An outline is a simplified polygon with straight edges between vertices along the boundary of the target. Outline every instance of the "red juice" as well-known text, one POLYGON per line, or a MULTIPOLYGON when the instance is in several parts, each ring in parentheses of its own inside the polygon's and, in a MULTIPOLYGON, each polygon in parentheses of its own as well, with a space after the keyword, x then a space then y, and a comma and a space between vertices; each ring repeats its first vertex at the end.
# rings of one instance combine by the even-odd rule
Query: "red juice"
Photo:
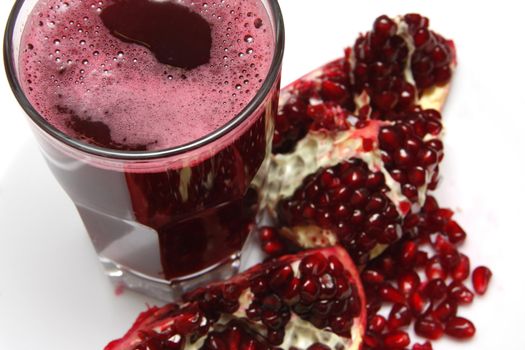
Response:
MULTIPOLYGON (((48 123, 69 137, 99 147, 125 152, 163 151, 199 140, 223 127, 241 112, 256 96, 269 72, 275 49, 275 35, 272 23, 263 3, 257 0, 178 1, 136 0, 81 1, 77 0, 42 0, 37 3, 26 22, 20 45, 19 66, 20 83, 31 104, 48 123)), ((228 136, 210 143, 186 156, 149 162, 127 161, 116 167, 104 165, 104 158, 100 162, 81 160, 59 147, 43 144, 44 153, 54 174, 75 203, 101 258, 139 275, 173 281, 206 270, 228 259, 240 251, 253 224, 257 209, 258 193, 256 183, 263 176, 278 88, 276 81, 272 94, 256 113, 228 136)))

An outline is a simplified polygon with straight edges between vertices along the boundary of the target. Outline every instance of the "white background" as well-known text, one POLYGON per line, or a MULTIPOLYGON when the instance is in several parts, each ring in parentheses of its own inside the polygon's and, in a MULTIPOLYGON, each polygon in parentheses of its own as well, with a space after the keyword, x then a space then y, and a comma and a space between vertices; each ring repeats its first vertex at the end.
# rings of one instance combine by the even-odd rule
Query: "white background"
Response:
MULTIPOLYGON (((455 40, 458 52, 459 65, 445 114, 448 132, 446 136, 446 159, 442 173, 444 178, 438 196, 442 202, 459 211, 458 219, 471 235, 465 247, 474 264, 482 263, 490 266, 495 274, 489 293, 461 313, 475 321, 478 331, 474 341, 463 343, 440 341, 435 344, 435 349, 524 349, 523 328, 525 324, 525 279, 522 247, 525 240, 524 154, 525 150, 525 56, 523 14, 518 1, 370 0, 281 0, 287 31, 287 45, 283 71, 283 85, 288 83, 325 62, 340 56, 344 47, 352 44, 358 33, 369 29, 375 17, 384 13, 392 15, 418 11, 429 16, 434 29, 455 40)), ((22 111, 11 94, 2 68, 0 76, 0 350, 51 349, 99 350, 110 340, 123 334, 139 311, 155 301, 127 292, 118 298, 104 276, 74 208, 47 169, 31 136, 22 111)), ((13 0, 0 0, 0 24, 4 25, 13 0)))

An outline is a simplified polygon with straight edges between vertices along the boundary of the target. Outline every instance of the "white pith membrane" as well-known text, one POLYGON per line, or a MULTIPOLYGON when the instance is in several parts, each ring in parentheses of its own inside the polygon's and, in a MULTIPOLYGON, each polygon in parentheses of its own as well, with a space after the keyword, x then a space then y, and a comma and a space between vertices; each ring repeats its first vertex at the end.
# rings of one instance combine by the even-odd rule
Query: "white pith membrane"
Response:
MULTIPOLYGON (((381 127, 395 124, 395 122, 379 120, 369 120, 368 126, 358 129, 353 126, 348 130, 342 131, 316 130, 310 130, 305 137, 298 141, 293 152, 284 154, 272 154, 271 163, 263 192, 265 196, 262 204, 268 211, 273 218, 277 218, 277 205, 281 200, 291 197, 297 189, 301 187, 305 178, 309 175, 317 173, 320 169, 332 167, 351 158, 358 158, 364 161, 372 172, 380 171, 384 175, 386 184, 390 190, 384 194, 394 203, 402 219, 408 214, 405 204, 410 204, 413 213, 417 213, 426 200, 427 188, 431 180, 431 174, 427 172, 427 179, 424 185, 418 188, 418 203, 412 203, 407 197, 402 194, 400 183, 394 180, 386 168, 381 157, 381 151, 378 144, 378 135, 381 127), (363 144, 364 140, 373 141, 373 151, 364 151, 363 144)), ((338 240, 336 233, 328 229, 324 229, 315 225, 298 225, 291 227, 285 227, 280 229, 281 234, 303 248, 325 247, 334 245, 338 240)), ((444 86, 438 86, 425 90, 415 103, 423 109, 434 109, 441 112, 449 92, 450 82, 444 86)), ((415 47, 407 25, 401 16, 392 19, 397 23, 397 35, 401 36, 407 44, 410 53, 404 72, 405 80, 415 86, 414 79, 410 67, 412 54, 415 47)), ((280 102, 281 109, 292 96, 295 82, 281 91, 280 102)), ((305 81, 318 81, 322 75, 325 65, 299 79, 305 81)), ((366 92, 354 97, 357 108, 369 104, 370 99, 366 92)), ((382 253, 387 246, 378 243, 370 252, 371 259, 382 253)), ((426 135, 424 141, 431 139, 443 140, 444 128, 439 135, 426 135)), ((353 49, 349 61, 354 68, 355 57, 353 49)), ((352 123, 358 120, 354 115, 349 114, 347 119, 352 123)), ((310 104, 315 105, 323 102, 312 98, 310 104)), ((450 69, 454 70, 456 64, 452 63, 450 69)))
MULTIPOLYGON (((313 250, 299 256, 295 261, 284 260, 283 264, 290 264, 295 276, 300 277, 299 265, 304 257, 319 252, 326 257, 333 256, 338 258, 347 274, 351 275, 352 281, 357 288, 361 305, 361 314, 354 318, 351 330, 351 344, 348 345, 349 338, 342 337, 330 331, 317 328, 309 322, 302 319, 293 312, 285 328, 285 337, 282 343, 274 347, 280 349, 287 350, 292 348, 300 350, 305 350, 310 346, 317 343, 321 343, 335 350, 360 350, 366 327, 366 302, 364 298, 364 290, 359 279, 359 273, 346 251, 340 247, 328 248, 330 249, 313 250)), ((230 322, 235 321, 241 324, 253 332, 260 335, 264 338, 267 334, 266 328, 260 320, 256 322, 248 319, 246 311, 255 297, 249 286, 241 292, 239 299, 240 308, 232 314, 222 314, 218 321, 214 322, 206 334, 190 342, 191 335, 186 335, 186 340, 183 350, 199 350, 204 344, 209 333, 216 331, 222 331, 230 322)), ((174 324, 173 318, 168 318, 164 320, 155 321, 146 325, 155 325, 151 330, 160 335, 174 324)), ((134 349, 143 341, 136 335, 133 341, 111 349, 128 350, 134 349)), ((180 303, 181 310, 196 302, 180 303)), ((240 278, 245 277, 245 272, 229 281, 233 283, 240 278)), ((172 341, 180 341, 181 335, 172 336, 172 341)), ((207 322, 204 315, 200 323, 203 324, 207 322)))

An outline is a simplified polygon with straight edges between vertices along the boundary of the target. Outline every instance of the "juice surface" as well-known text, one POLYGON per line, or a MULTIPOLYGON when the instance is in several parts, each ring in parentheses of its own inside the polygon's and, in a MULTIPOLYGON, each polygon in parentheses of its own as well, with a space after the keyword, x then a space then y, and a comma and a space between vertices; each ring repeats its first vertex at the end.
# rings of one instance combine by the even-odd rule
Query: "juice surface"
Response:
POLYGON ((172 0, 106 0, 100 1, 60 0, 42 0, 35 7, 26 24, 22 38, 19 61, 20 79, 25 92, 36 110, 51 124, 70 136, 98 146, 120 150, 161 150, 184 144, 203 137, 224 125, 241 111, 255 95, 265 79, 272 61, 275 42, 270 20, 262 3, 256 0, 230 0, 202 1, 172 0))

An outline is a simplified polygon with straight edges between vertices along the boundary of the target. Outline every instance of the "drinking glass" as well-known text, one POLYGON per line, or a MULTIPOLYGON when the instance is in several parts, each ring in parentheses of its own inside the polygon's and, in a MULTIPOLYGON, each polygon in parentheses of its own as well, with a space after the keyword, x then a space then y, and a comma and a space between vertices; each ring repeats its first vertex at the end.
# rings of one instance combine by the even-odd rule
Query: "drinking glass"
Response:
POLYGON ((107 275, 115 283, 166 301, 175 300, 185 292, 209 281, 226 278, 238 271, 243 250, 256 222, 261 185, 266 175, 273 131, 273 118, 277 110, 281 66, 284 48, 284 31, 282 17, 277 0, 261 0, 268 12, 274 34, 275 48, 272 64, 259 91, 238 115, 233 115, 227 124, 204 137, 177 147, 156 151, 121 151, 97 147, 68 136, 47 122, 30 103, 20 84, 18 61, 22 33, 30 12, 38 0, 17 0, 8 21, 4 42, 5 67, 12 90, 28 117, 29 122, 50 170, 74 203, 107 275))

